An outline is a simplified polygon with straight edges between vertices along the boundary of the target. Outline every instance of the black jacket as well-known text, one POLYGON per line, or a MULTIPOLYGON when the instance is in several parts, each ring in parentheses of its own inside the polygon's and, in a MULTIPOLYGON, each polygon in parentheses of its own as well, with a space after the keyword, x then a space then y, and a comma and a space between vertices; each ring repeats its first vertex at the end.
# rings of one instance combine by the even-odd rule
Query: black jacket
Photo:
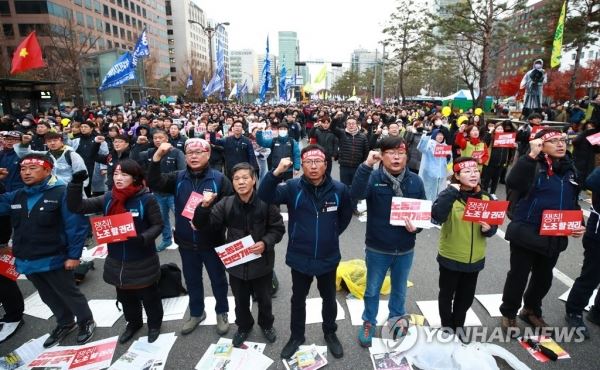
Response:
POLYGON ((270 205, 261 200, 254 194, 248 203, 243 203, 237 194, 225 197, 211 208, 197 207, 195 211, 193 222, 197 229, 208 229, 218 232, 223 229, 227 229, 227 242, 231 242, 242 238, 250 234, 255 242, 264 241, 265 249, 260 258, 245 264, 237 265, 227 270, 231 275, 244 280, 251 280, 265 275, 273 271, 275 254, 274 247, 282 238, 285 232, 285 228, 279 208, 275 205, 270 205))
POLYGON ((313 127, 309 133, 309 138, 315 137, 317 140, 317 144, 322 146, 325 149, 328 159, 330 159, 338 156, 339 144, 339 139, 332 130, 325 130, 319 127, 313 127))
POLYGON ((351 167, 357 167, 366 160, 370 149, 367 137, 363 133, 359 132, 353 135, 341 129, 338 129, 334 131, 339 140, 339 146, 338 161, 340 166, 351 167))
POLYGON ((112 150, 107 154, 98 154, 98 150, 101 144, 98 143, 94 143, 97 145, 93 158, 95 161, 101 164, 107 165, 107 179, 106 183, 109 190, 112 189, 113 183, 113 177, 114 171, 119 162, 122 160, 130 158, 130 149, 128 148, 123 152, 119 154, 116 150, 112 150))

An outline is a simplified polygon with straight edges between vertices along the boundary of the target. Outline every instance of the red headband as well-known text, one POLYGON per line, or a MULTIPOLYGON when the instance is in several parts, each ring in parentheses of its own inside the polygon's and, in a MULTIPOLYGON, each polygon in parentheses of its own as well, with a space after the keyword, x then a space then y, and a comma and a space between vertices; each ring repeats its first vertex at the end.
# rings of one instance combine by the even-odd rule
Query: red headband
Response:
POLYGON ((462 169, 469 168, 478 168, 478 166, 477 162, 472 160, 462 162, 454 164, 453 169, 454 173, 459 173, 462 169))
POLYGON ((209 152, 210 150, 210 145, 206 140, 198 138, 187 139, 185 146, 185 150, 188 151, 188 149, 193 151, 194 150, 199 150, 203 152, 209 152))
POLYGON ((47 169, 51 169, 53 168, 53 164, 51 161, 34 158, 29 158, 22 161, 21 162, 21 166, 30 165, 37 165, 43 167, 47 169))
POLYGON ((545 142, 551 140, 558 137, 561 138, 563 135, 563 133, 556 131, 552 131, 545 134, 541 137, 544 143, 545 142))
POLYGON ((302 160, 306 160, 305 159, 314 157, 316 158, 325 160, 325 154, 320 150, 315 149, 305 152, 302 156, 302 160))

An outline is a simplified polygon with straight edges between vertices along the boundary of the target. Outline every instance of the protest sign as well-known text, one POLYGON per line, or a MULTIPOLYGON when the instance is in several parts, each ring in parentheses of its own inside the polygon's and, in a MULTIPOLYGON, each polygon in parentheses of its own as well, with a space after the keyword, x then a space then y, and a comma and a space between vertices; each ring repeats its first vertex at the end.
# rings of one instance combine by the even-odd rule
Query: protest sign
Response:
POLYGON ((542 216, 542 221, 540 229, 540 235, 553 236, 567 236, 571 235, 573 231, 582 228, 583 212, 580 210, 544 210, 542 216))
POLYGON ((255 244, 251 234, 243 238, 216 248, 214 249, 225 266, 225 268, 229 268, 252 261, 252 260, 262 257, 255 254, 250 251, 250 247, 255 244))
POLYGON ((516 146, 516 132, 503 133, 497 132, 496 132, 494 136, 494 138, 493 147, 504 148, 515 148, 516 146))
POLYGON ((600 145, 600 132, 597 133, 586 137, 586 138, 591 145, 600 145))
POLYGON ((501 201, 485 200, 474 198, 468 198, 463 215, 463 221, 480 222, 484 222, 490 225, 502 225, 509 205, 509 201, 501 201))
POLYGON ((531 127, 531 130, 529 140, 530 141, 534 139, 536 134, 540 131, 546 128, 549 128, 546 126, 535 125, 531 127))
POLYGON ((471 157, 474 159, 479 160, 483 158, 484 154, 484 150, 475 150, 471 153, 471 157))
POLYGON ((430 228, 433 226, 430 221, 431 219, 431 213, 432 201, 399 197, 393 197, 392 200, 390 218, 390 224, 397 226, 405 226, 404 218, 408 218, 415 227, 422 228, 430 228))
POLYGON ((90 220, 91 225, 98 244, 107 243, 111 243, 123 241, 130 237, 134 237, 137 236, 132 215, 129 211, 125 213, 100 217, 91 217, 90 220))
POLYGON ((117 342, 117 336, 79 346, 61 346, 47 349, 26 365, 25 369, 33 369, 56 368, 74 370, 97 370, 104 369, 110 366, 117 342))
POLYGON ((445 157, 449 155, 452 155, 452 147, 451 145, 437 144, 434 149, 434 157, 445 157))
POLYGON ((193 219, 194 213, 197 206, 202 202, 203 198, 203 194, 198 193, 196 192, 192 192, 186 203, 182 212, 182 216, 183 216, 191 220, 193 219))
POLYGON ((10 254, 4 254, 0 256, 0 274, 14 281, 16 281, 20 274, 16 271, 15 264, 15 258, 10 254))

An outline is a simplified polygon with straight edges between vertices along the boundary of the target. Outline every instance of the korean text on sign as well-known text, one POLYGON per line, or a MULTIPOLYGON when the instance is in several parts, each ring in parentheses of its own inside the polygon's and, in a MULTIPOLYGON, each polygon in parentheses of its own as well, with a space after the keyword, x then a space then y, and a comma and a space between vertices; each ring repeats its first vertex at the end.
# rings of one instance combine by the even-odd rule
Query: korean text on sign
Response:
POLYGON ((434 157, 445 157, 449 155, 452 155, 452 147, 451 145, 437 144, 434 149, 434 157))
POLYGON ((582 226, 583 214, 581 210, 546 210, 543 211, 540 230, 540 235, 555 236, 566 236, 571 235, 574 230, 579 230, 582 226))
POLYGON ((496 132, 494 138, 493 148, 494 147, 507 148, 512 148, 516 147, 516 134, 515 132, 511 133, 504 133, 496 132))
POLYGON ((249 262, 260 257, 260 255, 257 255, 250 251, 250 247, 255 244, 251 234, 243 238, 216 248, 214 249, 226 268, 229 268, 249 262))
POLYGON ((422 228, 430 228, 433 226, 430 221, 431 219, 431 213, 432 201, 399 197, 393 197, 391 205, 390 222, 391 225, 400 226, 405 226, 404 218, 408 218, 415 227, 422 228))
POLYGON ((468 198, 462 220, 474 222, 484 222, 490 225, 502 225, 509 205, 509 201, 490 201, 474 198, 468 198))
POLYGON ((10 254, 4 254, 0 256, 0 274, 14 281, 16 281, 19 275, 20 274, 16 271, 15 264, 15 258, 10 254))
POLYGON ((200 203, 202 202, 203 198, 203 194, 198 193, 196 192, 192 192, 186 203, 184 207, 184 209, 181 214, 185 217, 191 220, 193 219, 194 214, 195 210, 200 203))
POLYGON ((101 217, 94 217, 90 218, 91 225, 98 244, 105 243, 112 243, 126 240, 128 238, 137 236, 132 215, 130 212, 120 214, 101 217))

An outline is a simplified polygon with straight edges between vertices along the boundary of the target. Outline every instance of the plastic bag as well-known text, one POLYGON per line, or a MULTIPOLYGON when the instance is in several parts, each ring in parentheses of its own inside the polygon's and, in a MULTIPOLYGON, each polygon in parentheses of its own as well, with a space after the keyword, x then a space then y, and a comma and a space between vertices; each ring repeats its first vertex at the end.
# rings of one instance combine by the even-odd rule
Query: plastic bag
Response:
MULTIPOLYGON (((355 260, 344 261, 340 262, 337 268, 336 279, 336 290, 340 291, 343 282, 351 294, 359 299, 363 299, 366 288, 367 271, 365 261, 361 259, 353 259, 355 260)), ((386 295, 390 294, 391 290, 391 285, 390 276, 385 276, 380 292, 381 294, 386 295)))

